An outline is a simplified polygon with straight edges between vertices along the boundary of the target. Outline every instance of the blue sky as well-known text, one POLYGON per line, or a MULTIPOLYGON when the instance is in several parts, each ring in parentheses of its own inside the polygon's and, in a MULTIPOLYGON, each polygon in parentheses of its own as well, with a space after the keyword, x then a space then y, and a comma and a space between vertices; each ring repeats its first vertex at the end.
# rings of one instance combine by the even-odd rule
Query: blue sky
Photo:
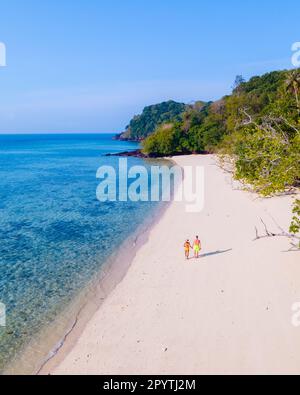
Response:
POLYGON ((41 0, 3 0, 0 7, 0 42, 5 43, 7 50, 7 68, 0 67, 0 133, 50 132, 113 132, 122 131, 131 117, 147 105, 170 99, 187 102, 199 99, 211 101, 229 92, 236 74, 243 74, 246 78, 276 69, 291 68, 291 44, 300 40, 299 22, 300 4, 297 0, 275 1, 265 0, 245 2, 231 0, 210 2, 197 0, 41 0))

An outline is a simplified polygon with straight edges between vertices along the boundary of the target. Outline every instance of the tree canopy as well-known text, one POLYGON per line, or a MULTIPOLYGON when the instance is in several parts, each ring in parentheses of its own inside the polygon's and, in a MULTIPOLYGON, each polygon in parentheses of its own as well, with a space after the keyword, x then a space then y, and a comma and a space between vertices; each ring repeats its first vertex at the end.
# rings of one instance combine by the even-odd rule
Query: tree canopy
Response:
POLYGON ((216 152, 226 155, 230 155, 235 161, 235 174, 237 178, 253 185, 255 190, 265 195, 283 191, 290 186, 299 185, 300 175, 300 120, 299 116, 300 70, 291 71, 277 71, 266 74, 260 77, 253 77, 247 83, 241 75, 236 78, 232 94, 224 97, 217 101, 206 103, 200 102, 187 106, 180 119, 174 119, 166 124, 160 124, 156 131, 143 142, 143 149, 145 153, 157 156, 164 156, 182 153, 216 152))
POLYGON ((136 116, 132 119, 127 127, 126 126, 126 131, 119 136, 120 139, 125 139, 139 141, 144 139, 156 130, 157 127, 162 124, 171 121, 181 120, 181 114, 186 110, 186 104, 180 103, 170 100, 162 103, 149 106, 144 108, 142 114, 136 116))
MULTIPOLYGON (((266 196, 300 186, 300 69, 288 71, 277 71, 254 77, 247 82, 239 75, 234 82, 232 94, 224 97, 214 102, 197 104, 188 106, 180 119, 169 121, 167 125, 161 124, 143 143, 143 151, 150 155, 165 156, 183 153, 199 153, 204 151, 220 154, 223 158, 228 157, 233 165, 234 176, 261 194, 266 196)), ((300 204, 298 199, 295 203, 293 223, 290 230, 294 233, 299 232, 300 224, 300 204)))

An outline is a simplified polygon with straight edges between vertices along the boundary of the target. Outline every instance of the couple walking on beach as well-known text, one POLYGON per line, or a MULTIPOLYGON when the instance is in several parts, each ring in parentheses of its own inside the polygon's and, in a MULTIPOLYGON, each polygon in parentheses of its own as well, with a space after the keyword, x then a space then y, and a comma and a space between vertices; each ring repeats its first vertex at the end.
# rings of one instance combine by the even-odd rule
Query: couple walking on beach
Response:
POLYGON ((193 247, 194 253, 194 258, 198 259, 199 258, 199 254, 201 250, 201 242, 198 236, 197 235, 192 247, 192 245, 189 240, 186 240, 185 245, 184 243, 185 255, 186 259, 189 259, 190 253, 190 249, 192 249, 193 247))

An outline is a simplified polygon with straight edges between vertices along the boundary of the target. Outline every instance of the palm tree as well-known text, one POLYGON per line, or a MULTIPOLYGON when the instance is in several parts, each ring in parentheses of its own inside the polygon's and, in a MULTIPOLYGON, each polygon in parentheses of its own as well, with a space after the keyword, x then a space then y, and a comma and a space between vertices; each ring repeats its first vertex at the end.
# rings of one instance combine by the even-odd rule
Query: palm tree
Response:
POLYGON ((298 112, 300 114, 299 92, 300 88, 300 70, 298 69, 290 72, 286 81, 286 87, 288 91, 290 91, 295 94, 298 112))

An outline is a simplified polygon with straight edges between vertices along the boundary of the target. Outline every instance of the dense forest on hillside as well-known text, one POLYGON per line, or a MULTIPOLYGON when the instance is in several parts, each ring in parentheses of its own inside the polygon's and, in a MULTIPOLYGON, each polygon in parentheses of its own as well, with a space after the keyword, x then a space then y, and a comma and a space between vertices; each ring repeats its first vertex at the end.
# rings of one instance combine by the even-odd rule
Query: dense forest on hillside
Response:
MULTIPOLYGON (((224 97, 217 101, 208 103, 198 102, 193 105, 187 106, 182 114, 171 121, 159 124, 154 133, 150 134, 143 142, 143 152, 151 156, 166 156, 170 155, 207 152, 218 153, 224 161, 228 161, 232 167, 235 178, 250 186, 257 192, 266 196, 300 186, 300 69, 288 71, 276 71, 260 76, 253 77, 247 83, 240 75, 236 79, 232 94, 224 97)), ((299 233, 300 221, 300 203, 297 199, 294 210, 294 218, 291 228, 292 233, 299 233)))
MULTIPOLYGON (((144 143, 144 151, 159 156, 180 153, 186 153, 207 151, 214 152, 220 148, 225 139, 228 147, 229 136, 236 137, 237 130, 241 131, 250 126, 250 120, 261 125, 266 121, 266 117, 280 118, 284 117, 294 124, 299 122, 299 100, 295 94, 294 81, 289 81, 292 77, 290 72, 285 71, 281 72, 274 72, 258 77, 253 77, 246 83, 240 75, 236 80, 232 95, 224 97, 216 102, 196 104, 188 107, 182 115, 182 119, 160 125, 156 130, 144 143)), ((290 135, 294 135, 293 130, 290 135)))
POLYGON ((299 185, 300 175, 300 164, 299 160, 300 144, 300 96, 300 74, 299 70, 268 73, 260 77, 253 77, 247 83, 241 76, 237 77, 232 94, 224 97, 218 101, 209 103, 198 103, 188 107, 182 115, 182 119, 160 125, 143 143, 143 149, 145 153, 155 156, 163 156, 184 153, 218 152, 224 155, 228 155, 235 160, 236 177, 252 184, 258 192, 267 195, 276 191, 284 191, 286 187, 299 185))
POLYGON ((126 127, 126 131, 118 136, 119 139, 128 140, 140 141, 144 139, 156 130, 157 127, 162 124, 167 122, 174 121, 172 122, 180 121, 182 113, 186 110, 186 104, 176 102, 172 100, 158 104, 152 105, 147 107, 143 110, 142 114, 136 116, 131 120, 129 125, 126 127))

